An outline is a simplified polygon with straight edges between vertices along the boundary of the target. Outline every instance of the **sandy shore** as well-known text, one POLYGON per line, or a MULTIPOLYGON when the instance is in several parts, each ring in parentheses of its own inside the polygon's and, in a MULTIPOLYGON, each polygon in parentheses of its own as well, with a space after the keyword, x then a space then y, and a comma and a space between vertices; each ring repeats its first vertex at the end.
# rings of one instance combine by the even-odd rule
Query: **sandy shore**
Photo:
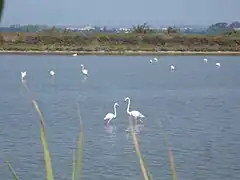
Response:
POLYGON ((232 52, 234 51, 223 51, 209 52, 189 51, 0 51, 0 55, 7 54, 27 55, 71 55, 76 53, 79 55, 115 55, 134 56, 139 56, 144 55, 148 56, 153 55, 172 55, 170 56, 177 55, 223 55, 240 56, 240 51, 238 52, 239 51, 232 52))

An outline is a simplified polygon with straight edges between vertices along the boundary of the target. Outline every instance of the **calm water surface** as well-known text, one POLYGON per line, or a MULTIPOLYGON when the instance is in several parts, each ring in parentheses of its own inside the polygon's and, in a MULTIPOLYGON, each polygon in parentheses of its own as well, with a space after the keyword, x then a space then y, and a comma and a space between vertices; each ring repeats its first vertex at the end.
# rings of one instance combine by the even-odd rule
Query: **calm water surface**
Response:
POLYGON ((20 80, 20 71, 28 70, 27 83, 33 95, 38 101, 45 118, 50 149, 52 155, 54 172, 58 180, 71 179, 71 166, 72 152, 79 130, 76 103, 80 102, 81 114, 84 121, 85 135, 83 172, 84 180, 137 180, 142 179, 140 172, 139 163, 129 134, 124 131, 128 126, 128 120, 124 98, 128 95, 131 99, 131 107, 142 112, 146 117, 145 122, 139 133, 141 144, 141 149, 153 178, 157 180, 170 179, 167 147, 164 142, 163 133, 160 124, 162 120, 174 152, 177 175, 179 180, 210 180, 214 179, 229 180, 240 178, 240 130, 240 62, 239 57, 208 57, 208 63, 204 63, 203 57, 187 57, 175 56, 161 57, 158 64, 149 64, 150 57, 84 56, 80 57, 62 56, 34 56, 0 55, 0 62, 0 168, 1 179, 11 179, 10 173, 3 163, 6 159, 10 160, 21 179, 32 180, 44 179, 45 171, 41 144, 40 140, 39 119, 31 104, 30 96, 24 88, 20 80), (114 100, 119 102, 120 106, 117 110, 117 119, 111 122, 111 126, 107 128, 104 123, 103 118, 107 112, 112 112, 114 100), (80 63, 83 63, 89 71, 90 77, 84 82, 80 72, 80 63), (54 82, 47 72, 51 68, 55 69, 56 75, 54 82), (170 63, 176 66, 176 72, 170 72, 169 67, 170 63), (220 68, 215 67, 216 62, 222 63, 220 68))

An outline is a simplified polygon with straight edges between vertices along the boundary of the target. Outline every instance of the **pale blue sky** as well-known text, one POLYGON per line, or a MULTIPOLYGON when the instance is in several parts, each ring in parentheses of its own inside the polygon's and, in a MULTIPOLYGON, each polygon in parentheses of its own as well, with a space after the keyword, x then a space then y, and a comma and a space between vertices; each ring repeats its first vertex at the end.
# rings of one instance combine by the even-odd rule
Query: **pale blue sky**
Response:
POLYGON ((236 20, 240 20, 240 13, 239 9, 240 5, 240 0, 162 0, 6 0, 5 10, 3 14, 2 25, 19 24, 36 24, 59 25, 75 25, 75 26, 87 24, 91 24, 113 26, 120 26, 125 25, 129 26, 135 24, 143 23, 145 21, 154 26, 167 25, 174 25, 172 24, 181 25, 185 24, 198 25, 208 25, 216 22, 223 21, 231 22, 236 20))

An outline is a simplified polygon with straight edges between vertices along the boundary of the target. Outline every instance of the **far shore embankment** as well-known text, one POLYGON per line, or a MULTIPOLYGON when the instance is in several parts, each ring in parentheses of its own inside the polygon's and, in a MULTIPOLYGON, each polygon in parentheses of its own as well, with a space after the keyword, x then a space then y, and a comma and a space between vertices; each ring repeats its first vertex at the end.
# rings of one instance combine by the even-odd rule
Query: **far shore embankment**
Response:
POLYGON ((240 51, 220 51, 208 52, 188 51, 139 51, 10 51, 0 50, 0 55, 27 55, 70 55, 77 54, 77 56, 90 55, 105 56, 109 55, 110 56, 205 56, 203 55, 212 56, 240 56, 240 51))
POLYGON ((240 32, 236 32, 218 35, 192 35, 176 33, 142 33, 138 32, 126 34, 121 33, 119 34, 108 34, 100 33, 88 34, 88 36, 84 36, 76 32, 67 32, 69 31, 60 32, 53 30, 37 32, 0 32, 0 54, 15 54, 22 55, 20 54, 35 55, 71 55, 75 54, 80 55, 113 55, 120 56, 118 55, 129 56, 158 56, 171 55, 169 56, 180 55, 215 55, 220 56, 225 55, 236 56, 240 56, 240 32))

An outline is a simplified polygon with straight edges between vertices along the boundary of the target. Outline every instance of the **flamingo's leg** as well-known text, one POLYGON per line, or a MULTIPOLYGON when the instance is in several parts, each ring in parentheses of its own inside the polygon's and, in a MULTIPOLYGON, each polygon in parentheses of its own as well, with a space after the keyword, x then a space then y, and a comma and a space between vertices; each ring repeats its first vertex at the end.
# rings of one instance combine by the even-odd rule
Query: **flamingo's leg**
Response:
POLYGON ((133 117, 133 125, 134 131, 136 129, 137 121, 137 117, 133 117))
POLYGON ((137 119, 142 123, 143 123, 142 119, 140 118, 137 119))
POLYGON ((107 126, 108 126, 111 120, 112 119, 108 119, 107 122, 107 126))

